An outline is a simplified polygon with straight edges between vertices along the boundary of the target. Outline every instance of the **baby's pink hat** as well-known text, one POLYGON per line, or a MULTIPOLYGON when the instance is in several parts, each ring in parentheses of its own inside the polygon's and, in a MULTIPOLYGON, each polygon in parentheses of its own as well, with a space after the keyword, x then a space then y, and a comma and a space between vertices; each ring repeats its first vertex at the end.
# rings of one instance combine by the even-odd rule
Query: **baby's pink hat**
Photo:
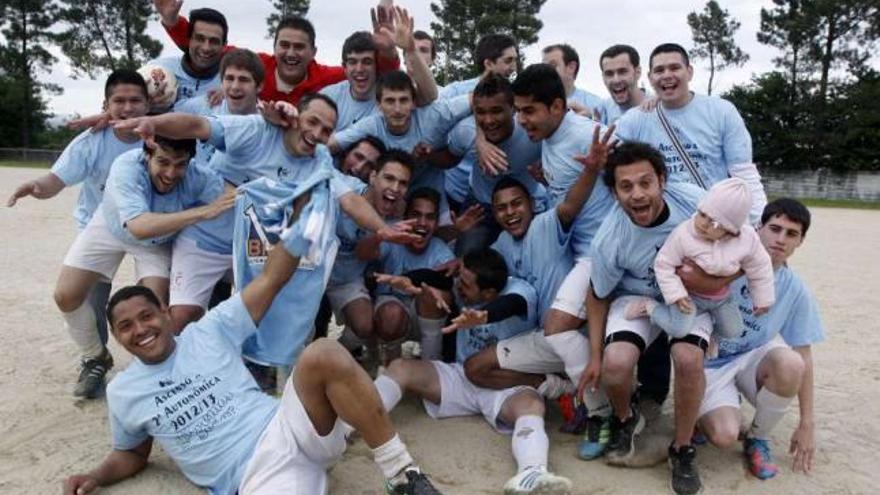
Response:
POLYGON ((747 185, 741 178, 729 178, 716 183, 701 200, 698 209, 720 224, 727 231, 736 234, 747 221, 752 203, 752 198, 747 185))

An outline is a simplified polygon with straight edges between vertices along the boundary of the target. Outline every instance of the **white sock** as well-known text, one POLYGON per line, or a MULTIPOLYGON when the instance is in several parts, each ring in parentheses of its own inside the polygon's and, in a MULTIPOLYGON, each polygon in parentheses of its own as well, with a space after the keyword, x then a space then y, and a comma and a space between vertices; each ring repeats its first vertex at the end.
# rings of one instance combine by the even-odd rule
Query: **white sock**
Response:
POLYGON ((418 318, 419 329, 421 336, 421 360, 439 360, 442 355, 442 346, 443 338, 442 329, 445 322, 445 318, 437 319, 424 318, 420 316, 418 318))
POLYGON ((582 374, 588 363, 590 349, 589 348, 589 340, 577 331, 571 330, 552 335, 545 336, 546 341, 563 362, 565 367, 565 372, 574 384, 578 383, 582 374))
POLYGON ((405 468, 413 463, 413 459, 408 452, 404 443, 400 440, 399 435, 395 433, 393 437, 384 444, 372 450, 375 462, 380 468, 385 479, 390 479, 401 472, 405 468))
POLYGON ((764 387, 757 393, 755 406, 756 410, 755 415, 749 431, 749 436, 753 438, 764 439, 770 439, 770 433, 783 417, 794 397, 783 397, 775 394, 764 387))
POLYGON ((374 380, 374 384, 378 392, 385 410, 389 412, 394 409, 401 399, 403 393, 399 384, 388 376, 384 375, 380 375, 374 380))
POLYGON ((514 458, 517 464, 517 473, 521 472, 528 468, 535 467, 546 467, 548 459, 549 439, 545 431, 544 418, 534 415, 519 416, 515 423, 511 445, 514 458))
POLYGON ((78 347, 83 358, 96 358, 102 355, 105 348, 101 341, 97 328, 95 313, 90 304, 86 301, 75 310, 67 313, 62 313, 66 326, 71 337, 78 347))

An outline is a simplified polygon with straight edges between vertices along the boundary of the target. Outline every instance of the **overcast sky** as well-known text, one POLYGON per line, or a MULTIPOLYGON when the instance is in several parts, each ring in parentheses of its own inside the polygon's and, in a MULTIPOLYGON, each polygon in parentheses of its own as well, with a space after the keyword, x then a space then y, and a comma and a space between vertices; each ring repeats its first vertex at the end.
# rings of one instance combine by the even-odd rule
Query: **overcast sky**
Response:
MULTIPOLYGON (((633 45, 645 58, 653 47, 664 42, 676 42, 690 49, 692 45, 690 30, 686 22, 686 15, 693 10, 702 10, 704 2, 679 0, 652 3, 630 0, 595 1, 573 0, 548 0, 539 15, 545 25, 539 34, 539 41, 525 50, 526 64, 540 61, 540 48, 546 45, 563 42, 570 44, 578 51, 582 66, 577 80, 578 85, 603 97, 607 96, 598 69, 598 57, 603 50, 612 44, 623 43, 633 45)), ((312 0, 308 17, 316 27, 318 52, 316 59, 325 64, 339 64, 342 42, 352 31, 370 29, 369 2, 365 0, 312 0)), ((716 75, 714 87, 721 92, 735 84, 746 82, 755 74, 772 70, 772 58, 779 52, 756 42, 761 6, 773 6, 770 1, 751 0, 721 1, 721 5, 743 24, 736 37, 740 47, 752 57, 744 67, 728 69, 716 75)), ((212 7, 224 13, 229 21, 229 43, 259 51, 272 52, 272 40, 266 38, 266 18, 270 11, 270 0, 188 0, 183 7, 183 13, 198 7, 212 7)), ((99 111, 102 97, 103 76, 99 80, 73 79, 64 57, 59 55, 59 61, 46 79, 63 87, 65 93, 50 100, 50 110, 59 117, 74 113, 87 114, 99 111)), ((427 0, 413 1, 400 4, 408 8, 415 19, 417 27, 430 32, 429 23, 434 20, 427 0)), ((164 43, 163 56, 180 52, 171 44, 158 20, 152 20, 149 26, 148 33, 164 43)), ((695 61, 696 72, 692 88, 705 93, 708 76, 705 61, 695 61)))

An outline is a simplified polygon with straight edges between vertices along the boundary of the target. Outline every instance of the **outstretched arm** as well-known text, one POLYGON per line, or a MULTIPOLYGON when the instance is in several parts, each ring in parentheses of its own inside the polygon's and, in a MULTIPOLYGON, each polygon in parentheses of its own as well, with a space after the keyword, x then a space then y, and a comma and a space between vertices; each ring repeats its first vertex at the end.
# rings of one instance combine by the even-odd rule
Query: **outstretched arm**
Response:
POLYGON ((398 222, 392 226, 387 224, 369 202, 362 196, 353 192, 347 192, 339 198, 341 208, 360 227, 376 234, 379 241, 385 241, 402 244, 408 243, 417 240, 419 236, 409 233, 412 222, 398 222))
POLYGON ((146 467, 152 446, 152 438, 149 438, 132 450, 113 450, 99 466, 89 473, 72 475, 63 483, 63 495, 84 495, 90 493, 98 487, 110 485, 136 475, 146 467))
POLYGON ((235 200, 235 189, 228 185, 226 193, 215 199, 212 203, 172 213, 144 213, 126 222, 125 227, 134 237, 140 240, 153 238, 172 234, 181 230, 185 227, 201 221, 213 219, 234 206, 235 200))
POLYGON ((206 118, 191 114, 173 112, 155 116, 134 118, 114 122, 114 128, 122 130, 135 132, 149 145, 157 134, 173 139, 198 139, 204 141, 211 137, 211 124, 206 118))
POLYGON ((31 196, 37 199, 48 199, 53 197, 59 193, 65 186, 64 182, 57 176, 50 172, 34 180, 28 181, 20 185, 13 193, 7 201, 7 206, 11 207, 15 205, 18 199, 28 196, 31 196))
POLYGON ((557 207, 557 212, 563 229, 567 231, 571 226, 584 204, 588 201, 599 174, 606 162, 609 151, 613 146, 611 139, 614 129, 614 125, 609 127, 600 140, 600 125, 596 124, 594 131, 592 141, 588 155, 574 158, 583 165, 584 169, 563 200, 557 207))

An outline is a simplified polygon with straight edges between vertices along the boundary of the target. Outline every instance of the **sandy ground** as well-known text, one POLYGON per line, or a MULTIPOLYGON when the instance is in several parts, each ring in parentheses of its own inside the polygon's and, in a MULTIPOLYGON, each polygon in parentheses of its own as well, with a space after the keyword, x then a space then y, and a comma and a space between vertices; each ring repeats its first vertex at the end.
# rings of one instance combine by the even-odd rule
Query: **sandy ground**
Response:
MULTIPOLYGON (((791 263, 804 278, 820 302, 828 340, 815 349, 816 381, 817 458, 815 472, 810 476, 792 473, 786 448, 797 419, 796 404, 773 435, 774 450, 783 467, 779 477, 760 483, 745 472, 739 447, 725 452, 708 446, 700 447, 698 458, 706 493, 876 493, 878 455, 874 443, 880 436, 880 362, 875 351, 880 345, 880 325, 876 313, 880 298, 880 264, 876 259, 880 238, 880 212, 816 208, 812 230, 791 263)), ((25 200, 13 209, 0 208, 0 230, 3 236, 0 266, 6 277, 0 289, 0 306, 6 312, 0 327, 0 494, 57 493, 65 476, 92 468, 109 450, 109 434, 104 401, 75 401, 70 393, 77 373, 76 354, 52 300, 52 291, 61 261, 76 232, 71 217, 76 191, 68 190, 52 201, 25 200)), ((391 416, 413 454, 446 494, 496 493, 515 470, 507 438, 495 433, 478 417, 434 421, 427 417, 416 400, 406 400, 391 416)), ((667 492, 668 474, 665 465, 642 469, 611 468, 599 462, 582 462, 575 457, 577 437, 556 432, 561 419, 554 409, 548 421, 551 439, 551 469, 574 480, 575 493, 627 494, 667 492)), ((381 494, 380 476, 363 441, 355 443, 331 472, 331 494, 381 494)), ((138 476, 101 493, 200 493, 157 447, 150 467, 138 476)), ((0 193, 3 203, 15 185, 44 171, 2 168, 0 193)), ((131 358, 121 348, 111 344, 119 372, 131 358)), ((126 262, 117 279, 125 283, 132 281, 131 265, 126 262)))

